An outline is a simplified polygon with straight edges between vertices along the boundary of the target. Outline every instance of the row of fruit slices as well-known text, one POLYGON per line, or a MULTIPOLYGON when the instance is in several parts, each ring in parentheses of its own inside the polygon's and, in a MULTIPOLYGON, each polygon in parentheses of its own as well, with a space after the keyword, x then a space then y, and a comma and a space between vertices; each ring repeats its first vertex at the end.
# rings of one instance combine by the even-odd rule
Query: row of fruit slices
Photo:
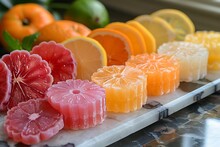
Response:
MULTIPOLYGON (((30 53, 26 51, 15 51, 3 56, 0 63, 1 79, 1 84, 0 86, 2 94, 0 109, 4 110, 11 108, 7 114, 5 122, 5 129, 8 136, 18 142, 22 142, 26 144, 34 144, 50 138, 65 126, 68 129, 83 129, 94 126, 103 122, 106 115, 106 110, 116 112, 127 112, 134 111, 141 108, 142 104, 146 103, 147 97, 147 93, 154 92, 158 95, 171 92, 177 88, 179 84, 178 71, 179 73, 179 64, 163 55, 159 55, 155 53, 150 55, 145 53, 151 53, 156 51, 155 39, 149 31, 145 31, 145 37, 140 37, 145 39, 136 40, 130 33, 135 29, 130 26, 136 26, 143 31, 143 27, 135 21, 130 21, 128 24, 124 23, 113 23, 103 28, 93 30, 87 37, 77 37, 66 41, 61 45, 54 42, 44 42, 34 47, 30 53), (165 82, 162 89, 167 91, 161 93, 161 84, 150 85, 147 81, 146 75, 139 69, 130 66, 134 58, 136 63, 141 59, 153 59, 149 61, 153 63, 158 59, 154 67, 163 64, 161 68, 165 69, 169 68, 172 62, 172 70, 175 69, 169 77, 165 82), (93 59, 97 56, 99 65, 92 70, 86 67, 92 65, 98 61, 84 62, 88 59, 93 59), (76 50, 86 44, 87 48, 90 44, 93 48, 92 52, 76 50), (119 94, 115 93, 114 89, 122 88, 119 94), (123 100, 118 103, 117 107, 111 107, 119 100, 123 100), (27 125, 27 120, 31 120, 34 124, 27 125), (22 118, 17 119, 23 113, 27 114, 22 118), (91 78, 96 84, 86 80, 91 78), (147 85, 152 87, 152 90, 146 89, 147 85), (72 104, 77 104, 76 108, 72 109, 72 104), (139 40, 143 41, 138 43, 139 47, 135 46, 139 40), (78 78, 82 80, 66 80, 78 78), (81 73, 82 78, 76 76, 81 73), (108 89, 104 86, 112 87, 108 89), (74 110, 79 110, 76 114, 74 110), (84 72, 89 74, 85 76, 84 72), (122 97, 123 93, 127 94, 122 97), (132 57, 130 55, 138 55, 132 57), (129 99, 125 99, 129 95, 129 99), (21 125, 13 125, 16 123, 21 125), (134 95, 137 95, 136 100, 134 95), (93 56, 96 52, 98 54, 93 56), (130 65, 128 66, 130 60, 130 65)), ((154 75, 152 80, 153 84, 159 77, 154 75)), ((137 29, 135 34, 142 32, 137 29)))

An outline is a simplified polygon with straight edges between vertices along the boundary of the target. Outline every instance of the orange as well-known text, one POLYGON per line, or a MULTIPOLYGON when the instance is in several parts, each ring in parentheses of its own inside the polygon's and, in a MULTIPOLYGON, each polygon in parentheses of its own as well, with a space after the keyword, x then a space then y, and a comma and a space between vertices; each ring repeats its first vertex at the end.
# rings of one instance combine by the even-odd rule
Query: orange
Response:
POLYGON ((20 4, 16 5, 9 10, 9 11, 5 13, 1 21, 0 26, 0 38, 1 42, 5 47, 6 45, 6 44, 3 39, 2 36, 3 31, 5 30, 9 32, 12 36, 20 41, 26 36, 30 35, 37 32, 39 29, 50 23, 54 21, 54 18, 52 14, 40 5, 31 3, 28 3, 24 4, 20 4))
POLYGON ((140 32, 144 39, 146 46, 146 51, 147 53, 151 53, 156 52, 156 42, 154 36, 142 25, 137 21, 133 20, 129 20, 131 21, 127 21, 126 23, 131 26, 138 30, 140 32))
POLYGON ((125 23, 119 22, 113 22, 109 24, 105 27, 108 28, 113 29, 118 31, 122 33, 127 36, 130 40, 132 44, 132 47, 131 51, 132 55, 134 55, 141 54, 146 52, 146 45, 143 37, 140 32, 139 32, 134 28, 125 23))
POLYGON ((150 54, 142 54, 134 56, 131 57, 126 63, 126 65, 134 67, 142 70, 147 76, 147 88, 148 96, 158 96, 166 94, 175 91, 175 90, 179 85, 179 62, 173 58, 168 57, 170 56, 165 55, 161 55, 154 53, 150 54))
POLYGON ((104 49, 100 44, 99 42, 94 39, 87 37, 82 36, 78 36, 67 40, 62 43, 63 45, 71 51, 75 58, 77 63, 77 77, 78 79, 89 80, 91 79, 91 75, 95 72, 100 68, 107 65, 107 58, 106 53, 104 49))
POLYGON ((83 24, 68 20, 58 20, 60 21, 55 21, 46 26, 39 30, 40 35, 36 42, 37 42, 37 44, 43 41, 50 41, 52 40, 58 43, 60 43, 70 38, 78 36, 87 36, 90 32, 91 30, 83 24))
POLYGON ((107 111, 114 112, 120 112, 125 113, 137 110, 141 108, 143 104, 145 104, 147 100, 146 92, 146 82, 147 78, 144 73, 140 70, 139 69, 128 66, 120 65, 115 65, 111 66, 106 66, 100 69, 91 76, 92 81, 106 89, 106 103, 107 111))
POLYGON ((118 31, 107 28, 100 28, 98 29, 92 30, 88 37, 90 37, 98 41, 104 48, 107 54, 107 65, 120 65, 125 64, 126 61, 130 58, 131 52, 131 43, 128 37, 122 33, 118 31))

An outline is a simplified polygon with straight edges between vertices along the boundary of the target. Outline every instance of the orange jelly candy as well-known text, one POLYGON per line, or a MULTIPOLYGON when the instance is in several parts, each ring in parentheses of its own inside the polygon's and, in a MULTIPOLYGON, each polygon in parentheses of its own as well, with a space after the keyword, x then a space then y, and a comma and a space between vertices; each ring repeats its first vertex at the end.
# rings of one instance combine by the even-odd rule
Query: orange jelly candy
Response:
POLYGON ((105 88, 106 94, 106 103, 107 111, 111 112, 122 113, 126 113, 140 109, 142 105, 146 103, 147 99, 146 89, 147 79, 146 75, 140 70, 139 69, 128 66, 122 65, 113 65, 111 66, 103 66, 105 67, 99 69, 91 76, 91 80, 97 84, 105 88))
POLYGON ((165 55, 161 55, 154 53, 152 54, 142 54, 134 56, 131 57, 126 63, 126 65, 138 68, 142 70, 147 76, 147 90, 148 96, 158 96, 172 92, 179 86, 179 62, 175 59, 168 57, 170 56, 165 55))

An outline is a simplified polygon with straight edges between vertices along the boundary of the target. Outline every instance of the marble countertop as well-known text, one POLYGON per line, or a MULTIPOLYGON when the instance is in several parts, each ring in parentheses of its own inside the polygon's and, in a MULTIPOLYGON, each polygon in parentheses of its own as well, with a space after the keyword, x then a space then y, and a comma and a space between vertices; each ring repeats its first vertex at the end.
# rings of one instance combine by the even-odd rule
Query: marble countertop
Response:
POLYGON ((127 137, 112 144, 107 147, 140 147, 138 146, 145 147, 156 147, 154 146, 161 147, 214 147, 219 145, 220 143, 220 93, 217 92, 185 108, 157 122, 137 132, 132 134, 127 137))

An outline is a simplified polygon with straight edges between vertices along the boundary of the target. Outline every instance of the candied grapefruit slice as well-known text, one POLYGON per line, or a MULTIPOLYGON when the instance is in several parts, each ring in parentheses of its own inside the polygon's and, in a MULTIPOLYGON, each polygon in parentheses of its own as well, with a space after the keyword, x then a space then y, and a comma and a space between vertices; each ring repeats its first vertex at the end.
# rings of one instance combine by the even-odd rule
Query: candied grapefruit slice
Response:
POLYGON ((98 69, 98 71, 94 73, 91 77, 92 81, 105 88, 106 92, 106 101, 107 111, 111 112, 122 113, 126 113, 137 110, 141 108, 143 104, 145 104, 147 100, 146 91, 147 78, 141 70, 132 67, 121 65, 113 65, 111 66, 106 66, 102 68, 98 69))
POLYGON ((22 102, 8 111, 6 117, 4 125, 5 130, 9 137, 13 139, 13 140, 17 142, 21 142, 28 145, 39 143, 40 141, 47 140, 55 135, 62 129, 64 125, 63 120, 63 116, 49 104, 47 100, 43 99, 32 99, 25 102, 22 102))
POLYGON ((192 43, 188 42, 180 41, 175 41, 173 42, 165 43, 158 48, 158 53, 161 54, 165 54, 173 57, 179 60, 180 62, 180 81, 190 82, 195 81, 201 79, 205 77, 207 73, 208 51, 203 45, 199 44, 192 43))
POLYGON ((82 80, 79 79, 75 80, 69 80, 58 82, 58 83, 51 86, 48 90, 46 94, 48 98, 49 103, 56 109, 63 114, 65 127, 67 129, 72 129, 74 130, 90 128, 102 123, 104 120, 106 116, 105 92, 103 88, 96 84, 87 80, 82 80))
POLYGON ((42 58, 43 59, 47 61, 51 69, 53 78, 54 78, 54 82, 52 83, 56 83, 59 81, 64 81, 68 79, 75 79, 77 71, 76 65, 76 61, 71 52, 61 44, 59 44, 53 41, 48 41, 50 42, 43 42, 38 45, 33 47, 32 51, 29 53, 33 54, 37 54, 41 56, 42 58))
POLYGON ((125 64, 126 61, 130 58, 132 45, 128 37, 122 33, 118 31, 107 28, 100 28, 98 29, 92 30, 90 34, 88 36, 98 41, 104 48, 107 54, 107 65, 120 65, 125 64))
POLYGON ((105 50, 101 45, 99 42, 94 39, 88 37, 78 36, 80 37, 75 37, 67 40, 63 42, 63 45, 71 51, 76 59, 77 63, 77 79, 88 80, 92 79, 91 78, 91 76, 97 69, 107 65, 107 56, 105 50))
POLYGON ((6 64, 1 60, 0 61, 0 111, 6 109, 6 106, 9 100, 11 91, 11 79, 12 77, 11 72, 8 68, 6 64))
POLYGON ((147 91, 149 96, 158 96, 172 92, 179 86, 179 62, 173 58, 172 58, 167 55, 161 55, 154 53, 150 54, 142 54, 134 56, 131 57, 126 63, 126 65, 134 67, 142 70, 147 76, 147 91))
POLYGON ((176 33, 176 40, 181 41, 183 41, 184 40, 186 35, 189 34, 194 33, 195 31, 195 27, 191 19, 183 12, 179 10, 175 9, 161 9, 157 11, 156 11, 151 14, 151 16, 156 16, 161 18, 170 24, 174 29, 176 33))
POLYGON ((151 53, 156 52, 156 42, 154 36, 142 25, 137 21, 133 20, 128 20, 130 21, 125 22, 129 25, 133 27, 139 31, 143 37, 146 45, 146 51, 147 53, 151 53))
POLYGON ((134 20, 138 21, 142 25, 148 30, 151 32, 154 37, 156 41, 156 48, 157 48, 164 43, 172 41, 174 41, 176 36, 175 32, 171 25, 167 22, 161 18, 159 17, 154 17, 144 14, 146 15, 141 15, 136 17, 134 20))
POLYGON ((51 70, 47 62, 40 57, 39 55, 35 54, 31 55, 29 52, 22 50, 16 50, 8 54, 4 55, 1 59, 5 62, 12 74, 12 86, 10 99, 8 104, 8 108, 12 108, 12 107, 17 105, 20 102, 35 98, 44 97, 45 95, 46 90, 52 85, 53 79, 53 78, 51 74, 51 70))
POLYGON ((122 33, 128 37, 132 44, 132 46, 131 51, 132 55, 136 55, 138 54, 145 53, 146 51, 146 45, 143 37, 139 31, 125 23, 121 22, 113 22, 109 24, 105 27, 107 28, 111 28, 110 29, 116 30, 122 33))

